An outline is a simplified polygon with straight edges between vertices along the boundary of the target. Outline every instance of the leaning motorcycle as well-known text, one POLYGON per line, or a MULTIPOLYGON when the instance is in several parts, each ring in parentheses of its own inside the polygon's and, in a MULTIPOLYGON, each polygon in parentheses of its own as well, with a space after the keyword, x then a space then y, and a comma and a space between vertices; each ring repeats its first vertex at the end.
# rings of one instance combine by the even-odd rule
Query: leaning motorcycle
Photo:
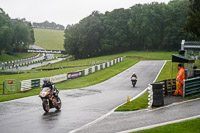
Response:
POLYGON ((54 94, 53 88, 52 90, 50 87, 45 87, 43 88, 42 89, 39 95, 39 97, 40 97, 42 101, 42 105, 45 112, 49 112, 50 108, 56 108, 58 111, 61 107, 61 101, 59 97, 57 96, 55 98, 55 94, 56 96, 57 94, 58 93, 54 94))
POLYGON ((133 87, 135 87, 137 81, 136 77, 132 77, 131 80, 133 87))

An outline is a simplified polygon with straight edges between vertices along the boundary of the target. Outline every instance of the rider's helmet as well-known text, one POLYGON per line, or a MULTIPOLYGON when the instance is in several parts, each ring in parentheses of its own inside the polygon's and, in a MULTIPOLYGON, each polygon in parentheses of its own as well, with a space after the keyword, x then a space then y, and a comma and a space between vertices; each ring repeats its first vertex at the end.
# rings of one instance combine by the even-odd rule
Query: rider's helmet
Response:
POLYGON ((44 84, 46 84, 50 82, 50 78, 44 78, 43 80, 44 84))

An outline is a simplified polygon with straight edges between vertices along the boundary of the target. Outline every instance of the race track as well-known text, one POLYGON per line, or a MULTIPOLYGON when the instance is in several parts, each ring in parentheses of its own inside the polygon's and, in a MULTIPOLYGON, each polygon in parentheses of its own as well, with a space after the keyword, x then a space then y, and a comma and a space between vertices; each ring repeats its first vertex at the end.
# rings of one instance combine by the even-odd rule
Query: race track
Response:
POLYGON ((52 132, 65 133, 74 130, 83 126, 88 123, 93 121, 110 111, 127 100, 128 95, 130 99, 137 95, 145 89, 148 85, 148 84, 153 82, 163 65, 165 61, 142 61, 123 72, 106 81, 99 84, 84 88, 69 90, 60 91, 59 95, 62 101, 62 106, 61 111, 56 111, 55 109, 51 109, 49 113, 44 113, 41 104, 41 100, 38 96, 34 96, 0 103, 0 133, 36 133, 52 132), (134 71, 138 77, 138 81, 135 89, 131 85, 130 78, 134 71))

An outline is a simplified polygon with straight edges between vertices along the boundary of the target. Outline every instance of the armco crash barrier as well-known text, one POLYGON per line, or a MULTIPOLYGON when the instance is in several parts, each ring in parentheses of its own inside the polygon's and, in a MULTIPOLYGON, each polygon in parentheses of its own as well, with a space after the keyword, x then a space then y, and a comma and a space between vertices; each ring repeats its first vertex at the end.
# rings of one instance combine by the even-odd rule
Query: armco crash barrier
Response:
MULTIPOLYGON (((75 72, 68 73, 66 74, 57 75, 50 77, 46 77, 51 79, 49 80, 54 83, 57 83, 65 81, 69 79, 74 79, 79 77, 88 75, 92 73, 96 72, 105 68, 107 68, 122 61, 123 61, 124 57, 120 57, 120 58, 115 59, 111 61, 107 62, 97 65, 91 67, 87 69, 82 70, 75 72)), ((33 89, 33 88, 37 88, 42 86, 43 82, 43 79, 45 78, 37 78, 39 79, 35 79, 25 80, 21 81, 21 90, 22 92, 33 89)))
MULTIPOLYGON (((39 79, 35 79, 25 80, 21 81, 21 92, 27 91, 35 88, 41 87, 43 83, 43 79, 45 78, 37 78, 39 79)), ((54 83, 58 83, 64 81, 68 80, 67 79, 67 74, 62 74, 60 75, 53 76, 51 77, 46 77, 51 79, 49 80, 54 83)))

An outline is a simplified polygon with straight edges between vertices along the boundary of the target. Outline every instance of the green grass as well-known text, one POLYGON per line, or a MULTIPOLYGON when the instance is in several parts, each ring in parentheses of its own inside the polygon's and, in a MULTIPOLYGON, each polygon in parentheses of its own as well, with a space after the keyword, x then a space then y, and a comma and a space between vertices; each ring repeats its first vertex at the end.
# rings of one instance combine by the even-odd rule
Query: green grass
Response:
MULTIPOLYGON (((84 77, 78 78, 73 80, 69 80, 65 82, 59 83, 61 84, 56 84, 56 88, 59 89, 72 89, 89 86, 104 81, 126 69, 130 67, 136 63, 138 61, 129 61, 133 59, 125 59, 124 61, 120 63, 103 70, 97 72, 84 77)), ((20 93, 12 95, 4 95, 0 96, 0 102, 14 99, 19 98, 20 98, 33 95, 39 94, 39 91, 29 91, 24 94, 25 93, 20 93), (24 95, 27 93, 28 93, 28 95, 24 95)), ((28 73, 27 75, 29 75, 28 73)))
POLYGON ((143 95, 136 99, 121 106, 114 111, 132 111, 142 109, 147 108, 148 104, 148 99, 147 98, 148 96, 148 92, 144 93, 143 95))
POLYGON ((107 56, 103 56, 94 58, 87 59, 77 60, 70 62, 62 61, 58 63, 54 64, 50 64, 46 66, 39 67, 36 69, 43 69, 56 68, 60 67, 75 66, 80 66, 89 65, 91 66, 95 64, 99 64, 100 63, 109 61, 116 58, 117 57, 127 56, 129 58, 136 60, 137 60, 139 56, 141 60, 152 60, 150 59, 157 60, 161 59, 164 60, 169 60, 171 58, 171 54, 174 52, 163 52, 165 53, 159 52, 140 52, 130 51, 132 52, 127 52, 119 54, 111 55, 107 56))
POLYGON ((179 132, 184 133, 199 133, 200 131, 200 118, 192 120, 189 120, 173 124, 171 124, 159 127, 146 130, 135 132, 136 133, 175 133, 179 132))
POLYGON ((48 50, 64 50, 64 31, 57 30, 43 29, 34 28, 34 32, 36 43, 35 41, 35 45, 39 46, 48 50))
POLYGON ((37 55, 37 53, 15 53, 15 55, 11 55, 5 54, 0 55, 0 62, 12 61, 26 58, 32 57, 37 55))
POLYGON ((72 80, 61 83, 57 85, 56 84, 57 88, 66 89, 72 89, 84 87, 96 84, 104 81, 110 78, 123 71, 127 69, 139 61, 137 60, 133 60, 129 58, 125 58, 124 61, 123 61, 120 63, 110 67, 87 76, 82 77, 72 80))
POLYGON ((195 66, 199 69, 200 69, 200 60, 196 60, 195 62, 195 66))
MULTIPOLYGON (((172 67, 172 62, 171 61, 167 61, 166 64, 158 77, 156 81, 160 81, 168 79, 171 79, 172 67)), ((178 69, 177 65, 178 67, 178 63, 173 63, 173 79, 175 79, 177 75, 178 69)))
POLYGON ((18 93, 10 95, 0 95, 0 102, 12 100, 21 98, 35 95, 39 95, 39 92, 42 90, 38 88, 37 89, 33 89, 29 91, 21 93, 18 93))
MULTIPOLYGON (((132 52, 128 52, 120 54, 111 55, 107 56, 103 56, 94 58, 79 60, 66 62, 67 65, 71 66, 81 64, 90 64, 93 62, 101 62, 110 60, 115 58, 118 57, 129 55, 125 59, 125 64, 126 62, 126 61, 131 64, 134 64, 130 62, 134 62, 138 60, 137 56, 134 55, 140 54, 138 55, 144 55, 141 59, 147 60, 149 56, 147 55, 154 55, 154 59, 163 59, 164 57, 160 56, 162 54, 159 52, 154 52, 156 53, 148 52, 138 52, 132 51, 132 52), (133 56, 131 56, 131 53, 132 53, 133 56)), ((89 68, 87 66, 85 67, 81 67, 69 68, 56 70, 48 71, 41 71, 32 73, 28 73, 13 75, 0 75, 0 83, 1 83, 6 79, 16 79, 20 81, 23 80, 38 78, 47 77, 62 74, 72 72, 79 70, 84 70, 82 69, 89 68)), ((165 55, 167 56, 173 54, 170 52, 165 52, 165 55)), ((129 65, 127 66, 123 66, 125 69, 122 70, 124 70, 130 67, 129 65)), ((165 57, 165 59, 170 59, 168 58, 167 58, 165 57)), ((102 71, 106 71, 106 68, 105 70, 102 71)), ((59 62, 58 64, 60 64, 59 62)))

